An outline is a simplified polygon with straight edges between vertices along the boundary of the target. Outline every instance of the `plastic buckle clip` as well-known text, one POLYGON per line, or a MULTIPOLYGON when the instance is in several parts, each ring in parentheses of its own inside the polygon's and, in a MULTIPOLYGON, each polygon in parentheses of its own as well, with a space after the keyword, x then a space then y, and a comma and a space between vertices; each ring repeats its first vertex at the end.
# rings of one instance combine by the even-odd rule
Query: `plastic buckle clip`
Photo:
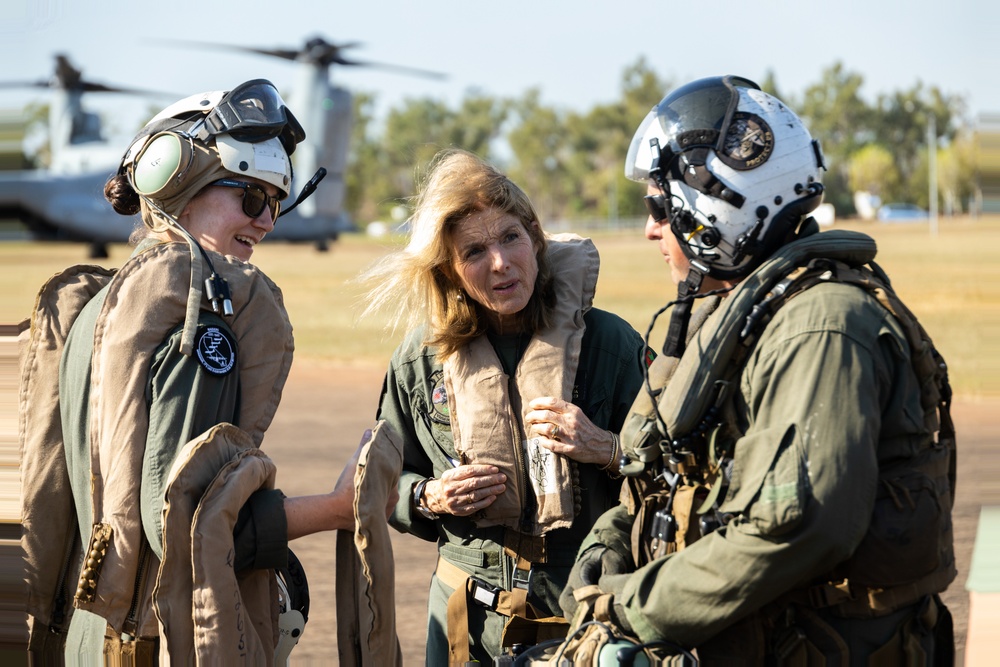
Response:
POLYGON ((525 590, 530 590, 530 586, 532 577, 532 569, 525 569, 515 568, 513 572, 512 581, 513 588, 519 588, 525 590))
POLYGON ((474 577, 470 577, 472 598, 474 602, 481 606, 491 610, 495 610, 499 597, 500 588, 493 586, 478 578, 474 577))

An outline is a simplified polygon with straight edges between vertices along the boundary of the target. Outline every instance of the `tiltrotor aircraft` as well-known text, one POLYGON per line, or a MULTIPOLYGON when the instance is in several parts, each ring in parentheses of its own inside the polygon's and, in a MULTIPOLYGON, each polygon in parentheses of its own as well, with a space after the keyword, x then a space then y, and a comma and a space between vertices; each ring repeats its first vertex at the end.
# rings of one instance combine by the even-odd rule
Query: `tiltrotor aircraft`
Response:
MULTIPOLYGON (((139 219, 117 215, 103 197, 103 185, 117 166, 125 147, 109 145, 102 135, 100 117, 82 105, 83 93, 152 93, 86 81, 65 55, 56 55, 56 72, 50 80, 34 82, 0 82, 0 88, 32 86, 51 89, 49 125, 50 164, 47 168, 0 171, 0 218, 19 218, 37 239, 89 242, 91 257, 107 257, 107 243, 127 242, 139 219)), ((292 89, 285 97, 308 136, 292 155, 295 177, 292 188, 293 198, 321 166, 328 173, 313 195, 283 217, 267 239, 314 243, 322 251, 343 232, 355 229, 343 207, 346 188, 345 175, 352 121, 352 98, 349 91, 331 83, 328 70, 332 65, 377 67, 409 74, 440 78, 440 74, 407 67, 351 60, 344 57, 341 51, 358 46, 357 42, 336 45, 315 36, 298 49, 263 49, 228 45, 192 44, 200 47, 234 50, 295 61, 298 69, 292 89)))

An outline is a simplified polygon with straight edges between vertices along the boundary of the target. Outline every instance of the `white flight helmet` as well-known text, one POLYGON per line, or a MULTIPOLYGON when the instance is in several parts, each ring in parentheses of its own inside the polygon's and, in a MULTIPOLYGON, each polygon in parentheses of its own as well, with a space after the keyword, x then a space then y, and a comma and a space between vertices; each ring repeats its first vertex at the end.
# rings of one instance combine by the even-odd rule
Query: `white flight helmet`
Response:
POLYGON ((194 184, 199 190, 204 184, 197 181, 192 172, 198 172, 198 163, 215 162, 228 172, 252 177, 275 186, 281 198, 287 197, 291 190, 292 168, 289 157, 305 136, 303 129, 270 82, 261 78, 243 83, 230 91, 216 91, 192 95, 172 104, 151 119, 133 141, 123 159, 120 169, 129 174, 130 181, 138 193, 159 201, 168 200, 194 184), (207 149, 198 151, 193 142, 207 149))
POLYGON ((632 139, 625 165, 625 175, 632 180, 656 183, 664 194, 645 198, 654 220, 666 219, 695 270, 720 280, 739 279, 752 271, 778 247, 788 241, 806 215, 821 203, 823 188, 819 181, 824 164, 821 150, 799 118, 786 105, 749 80, 733 76, 700 79, 674 90, 652 109, 632 139))

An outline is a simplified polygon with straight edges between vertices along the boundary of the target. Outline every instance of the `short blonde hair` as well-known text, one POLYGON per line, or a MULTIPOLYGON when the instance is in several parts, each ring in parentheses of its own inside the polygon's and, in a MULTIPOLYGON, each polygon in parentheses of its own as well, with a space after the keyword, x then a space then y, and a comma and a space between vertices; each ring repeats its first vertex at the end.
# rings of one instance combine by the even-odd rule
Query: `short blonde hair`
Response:
POLYGON ((386 309, 391 311, 390 327, 394 329, 404 322, 407 331, 426 325, 428 329, 425 344, 439 347, 439 357, 446 357, 474 338, 486 332, 487 320, 481 306, 463 294, 453 270, 450 238, 454 228, 471 215, 489 209, 512 215, 521 221, 534 245, 539 269, 532 296, 522 313, 521 324, 523 330, 533 332, 547 326, 554 301, 551 273, 546 257, 546 241, 535 211, 527 195, 506 176, 474 154, 462 150, 450 149, 438 153, 432 161, 424 184, 416 198, 414 212, 410 220, 411 240, 405 248, 388 256, 364 273, 360 279, 371 285, 364 314, 386 309))

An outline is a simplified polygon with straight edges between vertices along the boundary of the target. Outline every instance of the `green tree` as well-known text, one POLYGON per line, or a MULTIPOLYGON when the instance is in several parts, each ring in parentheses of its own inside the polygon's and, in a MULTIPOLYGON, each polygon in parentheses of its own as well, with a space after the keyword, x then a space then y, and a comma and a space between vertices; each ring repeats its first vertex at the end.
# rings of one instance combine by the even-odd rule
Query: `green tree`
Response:
POLYGON ((403 101, 402 107, 394 107, 387 115, 380 143, 378 186, 372 191, 376 196, 376 205, 382 218, 388 215, 393 208, 406 201, 415 193, 419 176, 416 170, 425 167, 437 152, 451 144, 450 130, 455 112, 447 108, 444 102, 428 98, 410 98, 403 101))
POLYGON ((626 179, 624 175, 624 160, 637 125, 657 105, 667 92, 669 84, 658 76, 642 56, 623 71, 619 101, 595 106, 587 113, 569 113, 566 117, 566 131, 569 148, 566 163, 572 194, 563 217, 597 217, 607 219, 640 215, 644 210, 642 203, 645 186, 626 179))
POLYGON ((853 195, 848 184, 848 169, 851 154, 875 138, 871 128, 872 110, 861 97, 860 90, 864 82, 862 75, 848 71, 839 61, 822 71, 819 82, 807 88, 798 111, 812 134, 821 143, 829 171, 823 178, 826 188, 825 200, 834 204, 839 215, 854 213, 853 195))
POLYGON ((900 186, 900 178, 892 153, 883 146, 876 144, 870 144, 855 152, 849 159, 848 168, 848 182, 851 192, 866 191, 880 197, 883 202, 890 201, 898 197, 900 186))
POLYGON ((511 101, 512 124, 507 134, 507 141, 514 159, 506 172, 513 180, 524 188, 534 204, 537 212, 543 223, 561 218, 569 198, 570 180, 567 176, 567 162, 569 155, 565 118, 556 109, 542 104, 540 92, 537 88, 531 88, 522 97, 511 101))
POLYGON ((448 132, 449 146, 465 149, 490 161, 493 157, 493 143, 501 134, 503 126, 510 112, 511 102, 471 91, 463 98, 460 108, 450 119, 448 132))
POLYGON ((913 202, 927 201, 927 134, 931 116, 935 121, 936 139, 949 142, 957 130, 953 122, 960 117, 965 105, 961 98, 945 95, 935 85, 925 91, 923 84, 919 82, 909 89, 878 95, 875 129, 877 141, 892 148, 903 183, 902 198, 913 202))
POLYGON ((345 178, 346 185, 345 208, 355 222, 366 222, 374 220, 379 216, 372 193, 379 178, 379 147, 377 137, 373 137, 374 108, 376 99, 374 95, 364 92, 354 93, 352 101, 353 115, 352 134, 345 178))

